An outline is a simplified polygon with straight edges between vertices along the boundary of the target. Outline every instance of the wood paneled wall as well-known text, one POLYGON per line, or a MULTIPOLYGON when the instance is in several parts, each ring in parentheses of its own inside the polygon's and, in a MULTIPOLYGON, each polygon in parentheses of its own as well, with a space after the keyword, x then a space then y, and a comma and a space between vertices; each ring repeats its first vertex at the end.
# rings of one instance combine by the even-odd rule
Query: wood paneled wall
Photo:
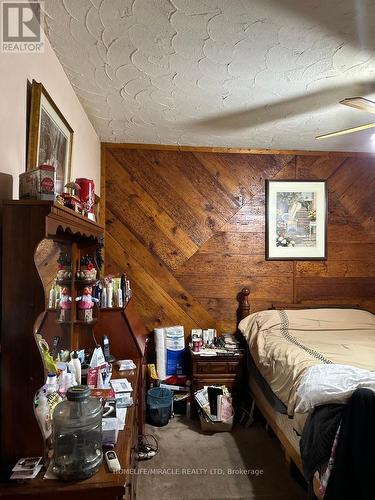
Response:
POLYGON ((374 215, 375 159, 365 155, 320 154, 247 154, 138 148, 108 144, 103 146, 103 160, 106 206, 106 273, 126 272, 132 281, 137 308, 150 329, 160 325, 183 324, 187 333, 194 327, 216 327, 221 331, 234 331, 237 304, 236 295, 243 286, 250 287, 251 311, 264 309, 276 302, 358 304, 375 312, 375 269, 374 254, 375 232, 374 215), (265 261, 265 179, 327 179, 329 194, 328 261, 265 261))

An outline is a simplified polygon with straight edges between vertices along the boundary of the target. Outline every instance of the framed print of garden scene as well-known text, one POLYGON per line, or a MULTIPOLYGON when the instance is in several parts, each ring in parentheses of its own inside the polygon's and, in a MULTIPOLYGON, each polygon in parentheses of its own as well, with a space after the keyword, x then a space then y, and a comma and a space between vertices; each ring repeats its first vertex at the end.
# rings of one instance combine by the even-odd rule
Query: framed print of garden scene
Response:
POLYGON ((299 181, 289 180, 287 181, 266 181, 266 259, 271 260, 323 260, 327 258, 326 252, 327 210, 327 194, 325 181, 299 181))

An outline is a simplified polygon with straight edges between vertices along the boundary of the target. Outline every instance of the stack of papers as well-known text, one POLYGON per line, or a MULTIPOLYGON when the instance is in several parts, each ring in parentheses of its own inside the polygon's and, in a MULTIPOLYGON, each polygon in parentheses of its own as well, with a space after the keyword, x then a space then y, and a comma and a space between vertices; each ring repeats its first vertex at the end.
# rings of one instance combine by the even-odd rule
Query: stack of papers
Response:
POLYGON ((239 341, 236 338, 234 334, 228 333, 224 333, 222 336, 223 339, 225 343, 225 347, 228 349, 239 349, 240 345, 239 341))
POLYGON ((10 479, 16 479, 20 480, 29 479, 34 479, 38 474, 42 468, 43 464, 40 464, 42 457, 27 457, 25 458, 21 458, 13 468, 12 471, 13 472, 10 479))
POLYGON ((123 379, 115 379, 111 380, 111 385, 115 393, 115 396, 117 409, 121 408, 125 408, 133 404, 133 399, 131 395, 133 389, 129 381, 125 378, 123 379))
POLYGON ((118 367, 119 371, 132 370, 136 368, 136 367, 135 363, 131 360, 119 360, 114 364, 118 365, 118 367))
POLYGON ((111 385, 115 393, 128 393, 132 392, 132 387, 129 381, 125 378, 121 379, 115 379, 111 380, 111 385))

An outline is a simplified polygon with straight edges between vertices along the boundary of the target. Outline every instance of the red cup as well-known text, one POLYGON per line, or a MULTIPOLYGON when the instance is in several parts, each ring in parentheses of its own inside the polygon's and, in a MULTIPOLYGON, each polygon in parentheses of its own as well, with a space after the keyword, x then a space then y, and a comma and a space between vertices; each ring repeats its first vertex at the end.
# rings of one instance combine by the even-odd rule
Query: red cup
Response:
POLYGON ((81 188, 79 194, 80 199, 84 210, 87 214, 93 214, 94 212, 93 208, 95 200, 94 183, 92 179, 83 178, 79 178, 75 181, 81 188))

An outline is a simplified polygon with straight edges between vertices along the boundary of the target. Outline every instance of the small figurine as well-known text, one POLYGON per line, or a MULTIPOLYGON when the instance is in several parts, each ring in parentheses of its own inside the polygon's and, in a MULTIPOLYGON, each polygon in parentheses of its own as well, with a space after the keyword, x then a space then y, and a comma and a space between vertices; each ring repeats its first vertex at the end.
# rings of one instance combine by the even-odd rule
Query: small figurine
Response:
POLYGON ((70 294, 70 290, 66 287, 64 287, 61 291, 61 296, 59 300, 58 301, 58 305, 61 309, 60 314, 60 321, 70 321, 71 298, 70 294))
POLYGON ((71 300, 70 291, 67 287, 63 287, 61 291, 61 297, 59 300, 59 307, 64 310, 68 310, 71 309, 71 300))
POLYGON ((66 254, 65 255, 61 252, 59 257, 57 261, 58 265, 57 280, 61 281, 62 280, 72 279, 71 278, 71 259, 70 255, 66 254))
POLYGON ((63 192, 58 198, 58 201, 67 207, 73 210, 78 213, 82 214, 83 210, 82 203, 79 196, 79 192, 82 188, 76 182, 70 182, 65 185, 65 188, 67 188, 67 192, 63 192))
POLYGON ((83 290, 83 294, 75 299, 78 303, 78 310, 79 308, 78 315, 80 320, 85 321, 92 321, 92 308, 94 307, 94 303, 99 302, 98 298, 92 297, 92 286, 85 286, 83 290))
POLYGON ((88 281, 95 281, 97 272, 93 264, 91 257, 88 256, 90 255, 86 255, 86 256, 81 258, 80 263, 80 269, 77 273, 77 278, 80 279, 88 281))

